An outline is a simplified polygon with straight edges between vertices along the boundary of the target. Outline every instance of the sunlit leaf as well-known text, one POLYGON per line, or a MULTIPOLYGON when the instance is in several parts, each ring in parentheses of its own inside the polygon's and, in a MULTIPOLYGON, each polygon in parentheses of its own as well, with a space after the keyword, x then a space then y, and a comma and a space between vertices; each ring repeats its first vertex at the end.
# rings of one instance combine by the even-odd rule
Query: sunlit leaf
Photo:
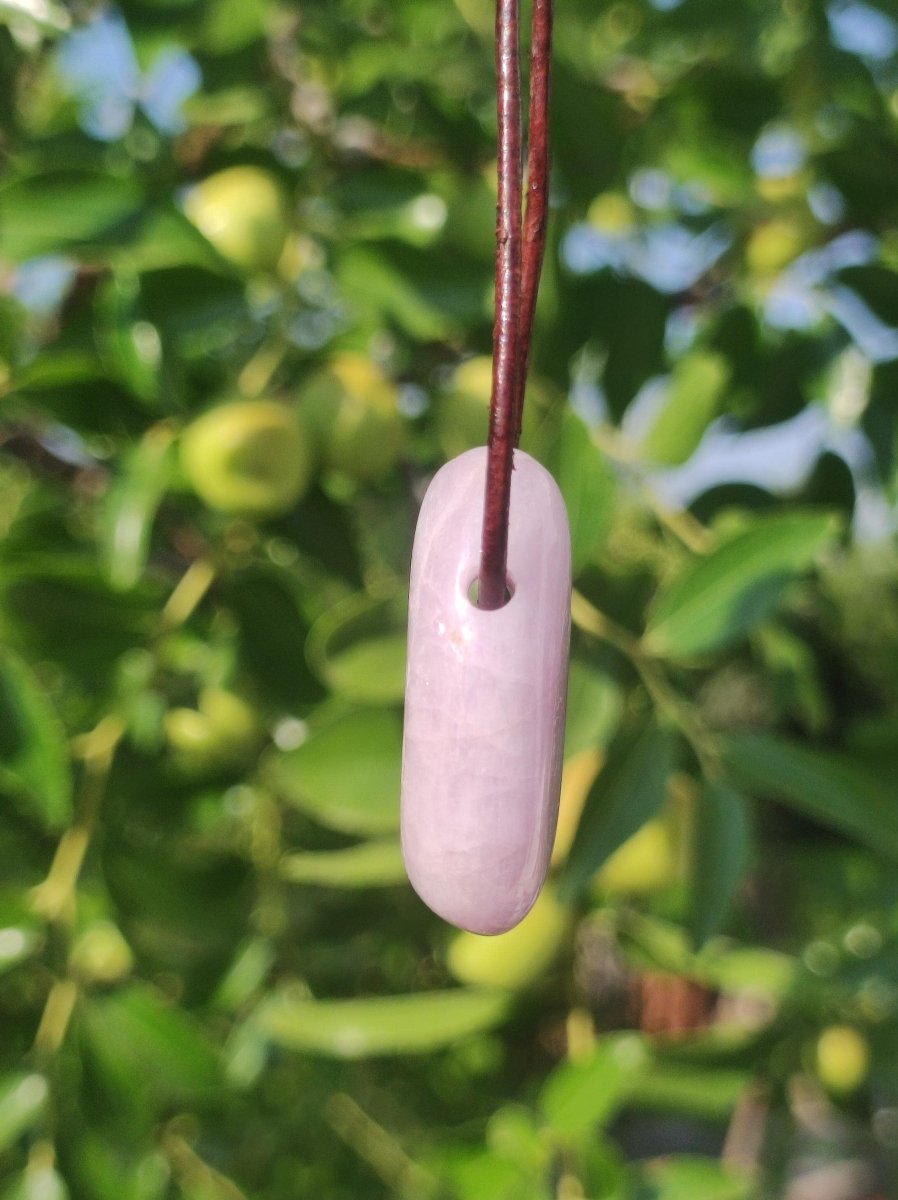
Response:
POLYGON ((717 414, 729 374, 727 363, 720 355, 704 351, 695 351, 678 362, 672 376, 669 395, 643 443, 643 454, 648 461, 656 464, 674 466, 686 461, 698 446, 708 426, 717 414))
POLYGON ((376 599, 363 595, 349 598, 322 615, 311 629, 306 652, 312 667, 336 692, 357 703, 386 704, 401 701, 405 690, 406 652, 405 605, 397 601, 376 599))
POLYGON ((731 1067, 699 1065, 681 1060, 655 1061, 651 1070, 635 1077, 631 1094, 631 1102, 641 1108, 686 1115, 718 1121, 729 1117, 751 1081, 750 1071, 731 1067))
POLYGON ((34 1126, 44 1113, 49 1094, 47 1082, 44 1076, 36 1073, 26 1074, 21 1073, 0 1078, 0 1153, 6 1150, 24 1133, 34 1126))
POLYGON ((829 515, 789 513, 758 521, 746 531, 736 535, 706 557, 695 561, 660 593, 650 613, 645 642, 651 653, 669 657, 689 658, 733 643, 761 622, 774 610, 789 579, 808 569, 836 532, 836 523, 829 515))
POLYGON ((393 840, 378 840, 335 851, 320 851, 288 855, 282 861, 280 870, 283 878, 292 883, 342 888, 363 888, 396 885, 405 882, 406 875, 399 843, 393 840))
POLYGON ((327 725, 294 750, 272 753, 267 764, 268 775, 274 787, 291 803, 325 826, 350 834, 373 835, 392 832, 398 828, 401 745, 401 723, 391 711, 373 710, 352 713, 327 725))
POLYGON ((459 1039, 493 1027, 503 1019, 509 1004, 507 993, 483 989, 460 989, 411 995, 328 1001, 294 998, 287 994, 273 995, 253 1013, 253 1023, 273 1041, 288 1048, 350 1059, 386 1055, 431 1052, 453 1044, 459 1039))
POLYGON ((572 1136, 593 1135, 598 1127, 613 1117, 630 1094, 637 1076, 649 1069, 649 1057, 646 1047, 637 1035, 625 1034, 601 1039, 592 1056, 582 1061, 564 1063, 555 1068, 544 1084, 540 1097, 540 1109, 548 1124, 560 1133, 572 1136))
POLYGON ((572 757, 587 749, 606 746, 614 736, 623 711, 623 697, 620 687, 613 678, 579 659, 572 659, 569 672, 565 744, 565 758, 572 757))
POLYGON ((648 1165, 646 1200, 747 1200, 756 1193, 754 1176, 722 1164, 718 1159, 684 1155, 666 1157, 648 1165))
POLYGON ((105 500, 103 552, 110 583, 116 588, 127 589, 134 586, 141 577, 147 561, 153 524, 158 508, 174 475, 173 431, 164 426, 153 426, 123 464, 122 472, 111 488, 105 500))
POLYGON ((615 504, 616 482, 609 463, 594 443, 584 422, 571 409, 565 409, 557 437, 545 454, 546 464, 554 476, 564 497, 571 531, 572 549, 572 568, 574 575, 591 561, 609 534, 615 504))

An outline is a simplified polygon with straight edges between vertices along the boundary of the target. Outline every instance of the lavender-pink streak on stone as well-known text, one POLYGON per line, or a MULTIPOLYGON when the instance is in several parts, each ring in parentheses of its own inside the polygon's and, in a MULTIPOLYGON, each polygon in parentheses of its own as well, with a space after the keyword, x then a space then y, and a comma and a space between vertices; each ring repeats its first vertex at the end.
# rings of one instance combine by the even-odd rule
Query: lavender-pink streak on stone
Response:
POLYGON ((444 919, 474 932, 496 934, 517 925, 533 905, 547 873, 556 824, 562 762, 569 641, 571 572, 569 528, 563 498, 550 474, 526 453, 515 451, 507 571, 515 593, 500 611, 482 611, 473 605, 468 592, 478 573, 487 449, 478 447, 444 465, 430 485, 419 516, 412 562, 402 790, 402 847, 408 875, 419 896, 444 919))

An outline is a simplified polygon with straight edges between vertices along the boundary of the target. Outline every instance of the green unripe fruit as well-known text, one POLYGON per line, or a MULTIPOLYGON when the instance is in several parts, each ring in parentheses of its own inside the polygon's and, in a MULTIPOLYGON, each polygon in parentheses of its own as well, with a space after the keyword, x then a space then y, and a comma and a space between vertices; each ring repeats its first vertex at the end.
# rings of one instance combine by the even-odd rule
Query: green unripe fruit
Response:
POLYGON ((218 760, 217 738, 209 720, 197 710, 179 706, 166 712, 163 722, 165 737, 175 762, 182 770, 192 773, 206 769, 218 760))
POLYGON ((133 954, 122 934, 111 922, 98 921, 87 928, 75 941, 70 954, 70 966, 75 975, 87 982, 108 985, 119 982, 129 974, 133 965, 133 954))
POLYGON ((276 267, 284 246, 288 230, 286 206, 280 185, 267 171, 251 166, 239 166, 226 169, 210 176, 195 186, 189 193, 185 202, 186 215, 225 258, 247 271, 271 271, 276 267))
POLYGON ((671 828, 665 818, 656 818, 647 822, 612 854, 598 873, 595 880, 596 888, 602 895, 643 895, 653 893, 671 885, 677 879, 677 853, 671 828))
POLYGON ((201 691, 198 701, 200 713, 210 726, 218 743, 223 750, 240 753, 254 746, 259 736, 259 727, 254 710, 246 701, 233 692, 217 688, 209 688, 201 691))
POLYGON ((240 696, 222 689, 205 689, 199 694, 198 709, 179 707, 167 712, 164 719, 165 734, 175 762, 185 773, 194 774, 235 765, 248 757, 257 746, 260 730, 254 711, 240 696))
POLYGON ((273 516, 288 511, 307 489, 311 472, 311 454, 298 417, 283 405, 268 400, 248 400, 222 404, 203 414, 184 431, 180 447, 182 467, 191 486, 208 507, 224 512, 259 517, 273 516))
MULTIPOLYGON (((477 356, 463 362, 454 370, 446 395, 440 398, 435 407, 438 439, 441 451, 447 460, 455 457, 467 450, 485 444, 488 436, 490 407, 492 388, 492 359, 488 356, 477 356)), ((547 406, 545 388, 536 380, 528 384, 523 416, 522 440, 525 446, 545 418, 547 406)))
POLYGON ((462 983, 480 986, 517 990, 525 988, 543 974, 556 956, 565 938, 570 922, 570 911, 560 904, 551 888, 547 886, 522 922, 508 932, 495 936, 485 936, 463 931, 456 936, 448 949, 447 961, 450 971, 462 983))
POLYGON ((302 410, 319 439, 322 457, 326 467, 354 479, 365 482, 381 479, 394 469, 406 446, 407 430, 399 410, 397 389, 380 368, 362 354, 346 353, 335 358, 326 369, 311 379, 302 394, 302 410))
POLYGON ((821 1034, 816 1047, 816 1065, 818 1076, 825 1087, 834 1094, 847 1095, 857 1090, 868 1076, 870 1065, 870 1048, 866 1038, 851 1026, 839 1025, 829 1027, 821 1034))

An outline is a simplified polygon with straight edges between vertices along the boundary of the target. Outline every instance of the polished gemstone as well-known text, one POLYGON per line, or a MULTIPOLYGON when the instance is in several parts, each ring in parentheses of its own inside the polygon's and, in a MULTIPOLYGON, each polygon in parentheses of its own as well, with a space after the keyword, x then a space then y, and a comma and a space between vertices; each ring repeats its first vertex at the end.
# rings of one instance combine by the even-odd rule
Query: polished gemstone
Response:
POLYGON ((437 473, 426 494, 417 525, 412 564, 402 788, 402 848, 408 875, 419 896, 444 919, 476 933, 502 933, 525 917, 539 893, 548 868, 557 815, 564 732, 571 590, 570 537, 564 501, 551 475, 529 455, 516 450, 512 481, 508 556, 509 602, 497 611, 480 610, 470 596, 478 574, 487 452, 479 447, 452 460, 437 473))

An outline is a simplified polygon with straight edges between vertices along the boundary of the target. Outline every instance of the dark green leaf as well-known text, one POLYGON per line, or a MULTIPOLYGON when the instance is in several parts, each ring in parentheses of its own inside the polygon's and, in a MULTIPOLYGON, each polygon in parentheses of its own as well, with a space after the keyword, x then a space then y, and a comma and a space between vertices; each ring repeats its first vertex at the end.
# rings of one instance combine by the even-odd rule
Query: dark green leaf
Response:
POLYGON ((568 898, 581 890, 612 853, 640 829, 643 824, 659 812, 665 801, 667 781, 672 765, 673 744, 670 734, 650 723, 634 740, 615 742, 608 761, 590 792, 562 878, 561 893, 568 898))
POLYGON ((153 1110, 165 1105, 195 1101, 213 1096, 220 1085, 218 1055, 205 1034, 182 1010, 164 1000, 156 990, 144 984, 136 984, 110 995, 93 997, 83 1006, 82 1021, 90 1055, 112 1096, 129 1097, 131 1103, 141 1106, 141 1119, 151 1118, 153 1110))
POLYGON ((715 781, 705 781, 699 791, 694 829, 691 930, 695 946, 700 947, 723 923, 747 865, 750 836, 748 815, 744 799, 729 788, 715 781))
POLYGON ((791 742, 770 734, 744 734, 728 736, 723 745, 726 764, 736 785, 759 796, 777 799, 826 826, 843 833, 881 854, 898 857, 898 812, 890 783, 875 769, 841 754, 791 742))
POLYGON ((54 710, 39 684, 25 663, 8 650, 0 654, 0 787, 19 796, 47 828, 56 830, 65 826, 71 815, 72 781, 68 750, 64 731, 54 710))
POLYGON ((109 235, 138 213, 141 201, 140 190, 134 182, 108 174, 81 172, 59 172, 11 182, 0 191, 0 255, 13 262, 23 262, 35 257, 54 254, 93 244, 109 235))

